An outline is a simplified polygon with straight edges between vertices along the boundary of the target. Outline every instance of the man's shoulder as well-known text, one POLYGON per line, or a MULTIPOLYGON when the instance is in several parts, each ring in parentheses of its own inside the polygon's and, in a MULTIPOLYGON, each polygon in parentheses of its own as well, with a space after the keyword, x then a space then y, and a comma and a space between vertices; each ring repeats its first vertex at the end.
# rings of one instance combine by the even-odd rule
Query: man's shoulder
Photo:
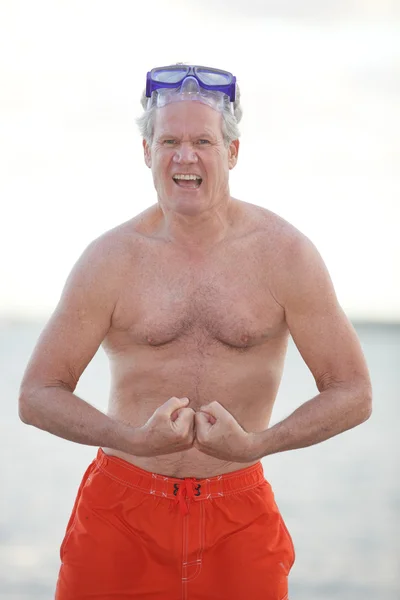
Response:
POLYGON ((280 252, 284 252, 290 254, 306 246, 310 241, 305 234, 301 232, 298 228, 281 216, 274 212, 261 206, 245 202, 241 202, 249 224, 249 229, 256 233, 261 242, 264 242, 267 247, 270 247, 280 252))
POLYGON ((106 231, 94 239, 84 248, 72 269, 69 278, 72 282, 82 277, 89 282, 101 282, 108 287, 119 286, 121 279, 125 278, 128 272, 132 272, 132 268, 136 261, 137 257, 141 256, 145 237, 141 231, 140 223, 142 215, 137 216, 106 231))
POLYGON ((148 218, 148 209, 132 218, 104 232, 92 241, 89 245, 87 249, 93 256, 97 256, 99 259, 114 258, 118 257, 121 261, 125 257, 131 257, 136 248, 142 244, 146 238, 144 225, 148 218))

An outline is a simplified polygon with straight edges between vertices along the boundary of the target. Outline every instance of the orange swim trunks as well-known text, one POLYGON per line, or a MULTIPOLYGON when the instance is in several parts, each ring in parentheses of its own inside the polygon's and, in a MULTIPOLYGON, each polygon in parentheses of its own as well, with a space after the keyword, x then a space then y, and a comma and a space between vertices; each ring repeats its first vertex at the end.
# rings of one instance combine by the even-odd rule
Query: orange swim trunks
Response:
POLYGON ((203 479, 178 479, 147 472, 119 458, 108 456, 101 449, 83 477, 60 551, 61 563, 55 600, 286 600, 288 596, 288 575, 294 561, 293 543, 277 507, 271 487, 264 477, 261 463, 224 475, 203 479))

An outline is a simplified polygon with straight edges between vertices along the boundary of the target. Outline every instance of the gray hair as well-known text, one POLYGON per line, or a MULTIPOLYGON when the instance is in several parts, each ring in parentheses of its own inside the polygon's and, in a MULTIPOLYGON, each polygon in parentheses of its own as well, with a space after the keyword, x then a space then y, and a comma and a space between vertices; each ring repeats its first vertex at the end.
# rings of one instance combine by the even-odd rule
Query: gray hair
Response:
MULTIPOLYGON (((240 103, 240 89, 236 83, 236 97, 233 106, 233 113, 231 107, 231 103, 228 97, 224 95, 224 105, 222 113, 222 132, 225 145, 229 146, 231 142, 239 138, 240 134, 238 126, 242 116, 242 109, 240 103)), ((150 144, 152 143, 154 131, 154 122, 156 106, 153 102, 149 109, 148 106, 148 99, 146 96, 146 90, 144 90, 141 99, 141 104, 145 112, 136 120, 138 126, 142 137, 150 144)), ((157 94, 156 90, 153 94, 157 94)))

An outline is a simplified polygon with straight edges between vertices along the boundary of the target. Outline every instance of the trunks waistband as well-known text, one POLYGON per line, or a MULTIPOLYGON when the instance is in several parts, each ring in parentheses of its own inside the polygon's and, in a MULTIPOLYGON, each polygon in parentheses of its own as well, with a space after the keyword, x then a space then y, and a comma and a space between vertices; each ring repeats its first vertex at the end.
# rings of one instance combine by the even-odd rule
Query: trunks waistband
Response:
POLYGON ((100 447, 95 462, 98 468, 110 477, 130 487, 135 488, 152 495, 174 499, 182 505, 181 501, 189 499, 197 501, 211 499, 249 490, 263 483, 269 485, 265 479, 261 462, 251 466, 229 473, 202 479, 190 478, 185 479, 170 477, 146 471, 118 457, 107 455, 100 447))

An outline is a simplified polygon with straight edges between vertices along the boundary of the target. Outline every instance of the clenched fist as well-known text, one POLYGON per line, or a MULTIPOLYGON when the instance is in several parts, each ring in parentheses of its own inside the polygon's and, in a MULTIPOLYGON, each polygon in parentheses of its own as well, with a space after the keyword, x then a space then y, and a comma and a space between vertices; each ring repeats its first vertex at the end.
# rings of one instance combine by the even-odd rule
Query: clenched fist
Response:
POLYGON ((194 410, 188 407, 189 398, 182 398, 172 397, 159 407, 155 411, 146 423, 141 427, 136 430, 137 435, 138 445, 143 451, 139 455, 148 456, 155 456, 168 454, 188 449, 193 446, 195 431, 194 410))
POLYGON ((231 414, 219 402, 215 401, 208 405, 201 407, 199 411, 195 413, 195 440, 194 445, 197 449, 206 454, 225 461, 238 462, 250 462, 256 459, 256 449, 255 442, 258 434, 246 432, 231 414))

